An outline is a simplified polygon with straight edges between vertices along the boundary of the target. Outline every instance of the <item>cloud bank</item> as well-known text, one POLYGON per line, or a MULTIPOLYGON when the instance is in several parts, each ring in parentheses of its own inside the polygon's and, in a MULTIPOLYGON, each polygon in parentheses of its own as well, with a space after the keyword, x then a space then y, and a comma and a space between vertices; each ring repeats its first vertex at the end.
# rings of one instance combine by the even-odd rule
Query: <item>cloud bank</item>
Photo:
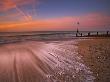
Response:
POLYGON ((20 20, 22 21, 8 22, 0 23, 0 31, 40 31, 55 30, 76 30, 77 27, 82 30, 95 30, 97 27, 100 31, 100 29, 105 29, 103 28, 108 27, 109 29, 110 21, 110 16, 106 14, 102 13, 91 13, 89 14, 88 14, 80 16, 69 16, 56 18, 44 19, 32 20, 28 21, 24 21, 20 20), (79 26, 78 24, 77 26, 77 22, 80 22, 79 26))

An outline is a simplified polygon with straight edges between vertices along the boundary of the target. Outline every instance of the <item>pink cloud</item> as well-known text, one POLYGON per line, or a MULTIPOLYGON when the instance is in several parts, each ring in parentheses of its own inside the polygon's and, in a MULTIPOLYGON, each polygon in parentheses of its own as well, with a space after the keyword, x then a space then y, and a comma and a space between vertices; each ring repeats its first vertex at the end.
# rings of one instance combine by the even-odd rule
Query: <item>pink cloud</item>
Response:
MULTIPOLYGON (((34 0, 1 0, 0 3, 0 11, 6 11, 12 9, 17 7, 15 6, 24 6, 29 4, 33 4, 34 2, 34 0)), ((38 1, 39 0, 37 0, 37 1, 38 1)))
POLYGON ((33 9, 34 12, 35 8, 34 7, 35 3, 38 3, 38 0, 1 0, 0 3, 0 12, 5 13, 10 13, 8 12, 12 9, 15 9, 17 13, 19 13, 22 17, 23 18, 25 19, 23 20, 30 20, 30 17, 32 17, 29 13, 25 12, 21 9, 19 7, 28 5, 32 5, 33 9))
POLYGON ((10 22, 0 24, 0 30, 4 30, 5 32, 5 30, 9 31, 13 30, 18 31, 30 31, 34 30, 32 31, 39 30, 76 30, 77 27, 82 30, 90 30, 98 28, 99 30, 104 28, 104 26, 109 26, 110 24, 110 16, 105 14, 97 13, 90 13, 90 14, 79 16, 70 16, 57 18, 43 19, 35 20, 31 20, 27 22, 28 21, 23 21, 8 23, 10 22), (77 23, 79 20, 80 24, 78 26, 77 23))
POLYGON ((98 27, 102 27, 106 26, 110 24, 110 16, 106 14, 98 13, 92 13, 85 16, 83 16, 80 18, 80 22, 83 23, 79 26, 82 27, 95 27, 93 28, 98 27))

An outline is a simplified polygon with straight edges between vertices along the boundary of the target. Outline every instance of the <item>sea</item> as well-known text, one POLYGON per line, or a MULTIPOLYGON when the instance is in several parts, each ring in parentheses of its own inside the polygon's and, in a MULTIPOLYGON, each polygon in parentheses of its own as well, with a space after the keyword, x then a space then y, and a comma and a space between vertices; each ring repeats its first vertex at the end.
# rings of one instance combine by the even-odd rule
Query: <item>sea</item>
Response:
MULTIPOLYGON (((76 39, 77 38, 76 35, 76 31, 34 31, 30 32, 0 32, 0 44, 11 43, 25 41, 26 41, 30 40, 28 41, 32 40, 30 41, 38 40, 36 41, 40 41, 44 40, 42 41, 55 40, 63 40, 72 39, 76 39)), ((98 31, 81 31, 79 32, 83 34, 83 36, 86 36, 89 32, 93 35, 97 34, 97 32, 98 31)), ((99 31, 98 33, 101 34, 106 34, 106 31, 99 31)))

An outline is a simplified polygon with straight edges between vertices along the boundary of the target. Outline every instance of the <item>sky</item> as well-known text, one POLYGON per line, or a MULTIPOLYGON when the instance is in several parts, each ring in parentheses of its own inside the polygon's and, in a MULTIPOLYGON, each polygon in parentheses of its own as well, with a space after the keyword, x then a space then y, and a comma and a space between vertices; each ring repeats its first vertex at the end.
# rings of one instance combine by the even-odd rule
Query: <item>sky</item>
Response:
POLYGON ((94 31, 98 30, 103 31, 110 30, 110 0, 0 0, 0 32, 9 32, 28 31, 72 31, 76 30, 76 29, 90 31, 88 30, 94 31), (76 23, 79 22, 79 24, 76 23))

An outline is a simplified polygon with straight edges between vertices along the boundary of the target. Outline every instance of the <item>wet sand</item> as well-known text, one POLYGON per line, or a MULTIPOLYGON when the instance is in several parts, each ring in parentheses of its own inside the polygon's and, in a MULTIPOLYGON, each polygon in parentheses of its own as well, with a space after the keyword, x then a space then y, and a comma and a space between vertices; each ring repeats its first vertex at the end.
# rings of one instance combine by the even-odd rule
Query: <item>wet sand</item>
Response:
POLYGON ((82 58, 87 66, 90 67, 91 71, 93 71, 94 76, 96 77, 95 82, 110 82, 110 39, 104 38, 106 39, 95 39, 87 40, 79 41, 78 47, 79 49, 78 48, 79 53, 82 57, 82 58))
POLYGON ((82 59, 81 56, 78 55, 78 45, 77 47, 78 41, 76 40, 72 40, 68 41, 55 41, 45 42, 31 41, 7 44, 5 44, 0 46, 0 82, 94 82, 95 76, 94 78, 93 73, 89 67, 87 66, 86 65, 82 59))

